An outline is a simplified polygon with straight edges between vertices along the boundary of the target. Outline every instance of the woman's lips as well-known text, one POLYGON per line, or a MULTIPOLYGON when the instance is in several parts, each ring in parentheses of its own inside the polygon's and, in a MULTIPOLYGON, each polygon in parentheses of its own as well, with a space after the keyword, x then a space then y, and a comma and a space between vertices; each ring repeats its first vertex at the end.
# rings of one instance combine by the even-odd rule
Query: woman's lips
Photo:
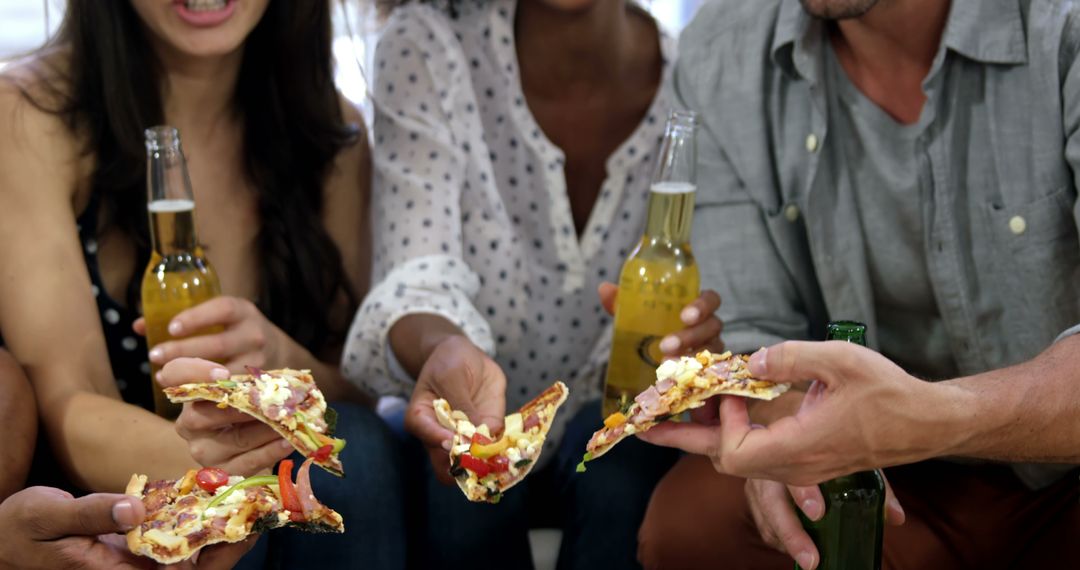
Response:
POLYGON ((227 0, 224 4, 223 8, 215 10, 202 10, 198 11, 189 9, 186 2, 182 1, 174 2, 174 8, 181 19, 187 24, 198 27, 211 27, 219 25, 231 17, 235 9, 237 0, 227 0))

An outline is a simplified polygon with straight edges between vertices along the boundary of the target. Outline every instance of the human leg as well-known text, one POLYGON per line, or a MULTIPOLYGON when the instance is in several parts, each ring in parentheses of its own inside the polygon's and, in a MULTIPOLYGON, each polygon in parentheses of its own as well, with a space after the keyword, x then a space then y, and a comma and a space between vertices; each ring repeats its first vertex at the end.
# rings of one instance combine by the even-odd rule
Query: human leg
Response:
POLYGON ((0 446, 0 501, 24 487, 34 453, 37 431, 36 403, 31 385, 18 362, 6 351, 0 348, 0 416, 5 419, 6 434, 4 446, 0 446))
POLYGON ((563 536, 558 565, 560 569, 593 568, 639 568, 636 558, 638 531, 654 488, 678 457, 678 452, 644 443, 636 438, 627 439, 601 458, 588 464, 586 473, 575 473, 575 467, 582 457, 586 444, 594 431, 601 425, 600 403, 596 402, 582 408, 568 424, 565 436, 558 449, 552 474, 556 493, 563 505, 563 536))
POLYGON ((638 555, 641 564, 648 569, 678 569, 713 568, 768 570, 773 569, 791 570, 793 563, 791 558, 771 548, 760 538, 745 495, 745 479, 717 473, 708 459, 700 456, 687 455, 682 457, 660 482, 655 489, 640 529, 638 555))
MULTIPOLYGON (((317 467, 311 467, 312 486, 318 500, 342 514, 345 524, 345 534, 312 534, 290 529, 271 532, 272 550, 283 568, 334 568, 354 565, 368 569, 396 569, 405 567, 406 543, 402 458, 399 444, 383 421, 370 410, 351 404, 334 403, 333 407, 338 413, 337 436, 345 439, 347 443, 341 455, 346 477, 338 478, 317 467)), ((292 459, 298 464, 304 459, 295 453, 292 459)))
POLYGON ((423 537, 426 539, 421 568, 474 568, 478 566, 511 570, 532 568, 531 552, 528 540, 527 496, 530 479, 525 480, 504 494, 498 504, 470 503, 455 484, 447 485, 437 481, 426 451, 417 451, 423 455, 422 461, 425 477, 423 483, 423 495, 426 499, 423 537))

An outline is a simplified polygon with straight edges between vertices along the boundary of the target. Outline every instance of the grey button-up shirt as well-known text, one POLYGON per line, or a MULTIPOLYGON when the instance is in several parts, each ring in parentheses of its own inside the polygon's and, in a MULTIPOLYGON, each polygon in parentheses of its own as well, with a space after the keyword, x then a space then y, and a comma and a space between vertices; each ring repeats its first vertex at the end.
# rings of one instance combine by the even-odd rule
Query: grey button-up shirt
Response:
MULTIPOLYGON (((954 0, 935 68, 924 87, 935 117, 922 135, 918 168, 924 191, 921 201, 923 253, 948 342, 960 375, 974 374, 1031 359, 1062 335, 1080 332, 1080 206, 1077 199, 1080 158, 1080 4, 1065 0, 954 0)), ((859 216, 850 186, 835 185, 841 167, 831 150, 824 59, 828 41, 823 23, 809 17, 797 0, 717 0, 706 5, 684 33, 673 85, 682 105, 700 112, 698 205, 693 244, 702 269, 703 286, 717 289, 723 298, 724 340, 732 350, 748 351, 786 339, 820 339, 829 319, 850 318, 868 323, 870 345, 879 349, 874 301, 861 225, 877 223, 859 216)), ((1016 466, 1018 475, 1033 487, 1046 485, 1066 468, 1016 466)))

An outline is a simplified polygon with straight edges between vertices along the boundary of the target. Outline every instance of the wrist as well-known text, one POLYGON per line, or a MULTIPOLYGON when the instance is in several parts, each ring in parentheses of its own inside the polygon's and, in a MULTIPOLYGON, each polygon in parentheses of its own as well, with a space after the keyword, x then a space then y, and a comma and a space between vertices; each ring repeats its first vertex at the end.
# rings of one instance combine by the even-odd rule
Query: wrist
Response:
POLYGON ((459 331, 436 331, 421 337, 420 350, 425 363, 437 349, 444 344, 452 346, 457 343, 467 343, 471 344, 471 342, 465 334, 459 331))
POLYGON ((919 381, 919 388, 913 391, 909 409, 913 411, 913 420, 910 432, 913 436, 912 443, 909 447, 911 455, 909 462, 919 461, 936 457, 965 455, 965 451, 972 438, 971 429, 971 419, 976 413, 977 398, 966 388, 946 382, 927 382, 919 381))

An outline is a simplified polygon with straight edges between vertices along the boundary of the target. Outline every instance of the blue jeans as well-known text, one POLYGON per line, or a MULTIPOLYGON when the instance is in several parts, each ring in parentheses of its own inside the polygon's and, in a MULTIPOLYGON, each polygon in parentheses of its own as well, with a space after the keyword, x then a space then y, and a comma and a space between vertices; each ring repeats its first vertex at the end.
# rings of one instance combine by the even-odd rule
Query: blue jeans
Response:
POLYGON ((563 534, 558 560, 559 569, 610 569, 639 568, 636 558, 638 531, 653 488, 678 458, 678 451, 649 445, 635 438, 628 438, 604 457, 589 464, 587 473, 576 473, 575 468, 584 453, 586 443, 601 423, 600 404, 596 402, 584 407, 568 424, 566 435, 556 448, 544 450, 555 455, 545 467, 531 473, 527 478, 505 494, 499 504, 469 503, 456 486, 446 486, 436 480, 427 455, 414 439, 407 459, 411 462, 423 462, 424 466, 415 465, 416 472, 427 475, 417 486, 426 493, 424 536, 427 547, 422 560, 415 559, 410 562, 424 568, 468 568, 531 569, 532 561, 528 533, 529 528, 560 528, 563 534))
MULTIPOLYGON (((336 436, 346 439, 347 446, 340 456, 347 476, 342 480, 317 467, 311 467, 312 486, 318 500, 343 515, 345 534, 310 534, 291 529, 278 529, 263 535, 253 549, 236 567, 245 570, 268 568, 296 569, 354 567, 368 569, 400 569, 405 567, 406 543, 401 446, 383 421, 370 410, 351 404, 335 403, 331 406, 339 413, 336 436)), ((298 465, 305 459, 297 453, 290 458, 298 465)))

